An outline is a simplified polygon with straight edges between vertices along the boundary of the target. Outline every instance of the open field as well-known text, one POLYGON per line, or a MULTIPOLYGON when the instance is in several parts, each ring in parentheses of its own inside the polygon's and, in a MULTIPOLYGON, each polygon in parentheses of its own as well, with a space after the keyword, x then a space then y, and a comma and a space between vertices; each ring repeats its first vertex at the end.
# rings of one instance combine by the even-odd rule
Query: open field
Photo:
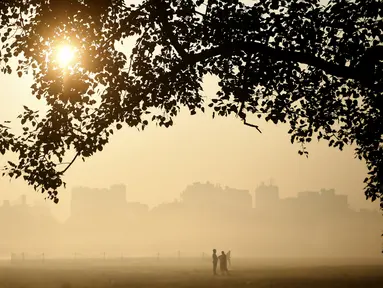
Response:
POLYGON ((377 260, 304 260, 255 260, 235 259, 229 276, 213 276, 210 262, 206 259, 159 259, 141 258, 143 259, 105 260, 48 260, 44 262, 38 261, 13 262, 5 261, 0 262, 0 288, 67 288, 136 287, 255 287, 264 288, 268 287, 279 288, 306 287, 310 288, 321 287, 327 288, 338 287, 383 287, 383 260, 377 260))

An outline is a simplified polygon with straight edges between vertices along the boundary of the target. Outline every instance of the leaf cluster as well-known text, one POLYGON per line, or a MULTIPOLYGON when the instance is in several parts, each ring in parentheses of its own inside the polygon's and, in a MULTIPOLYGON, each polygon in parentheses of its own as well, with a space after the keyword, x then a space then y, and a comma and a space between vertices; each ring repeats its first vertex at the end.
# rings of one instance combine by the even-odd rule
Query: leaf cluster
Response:
POLYGON ((259 127, 246 121, 246 115, 253 114, 274 123, 289 123, 291 142, 302 144, 301 155, 308 155, 305 145, 314 139, 328 141, 328 145, 342 149, 346 145, 356 144, 355 156, 365 161, 369 171, 365 189, 366 199, 379 200, 383 209, 383 97, 382 29, 383 3, 378 0, 331 0, 324 6, 317 0, 273 0, 255 1, 249 6, 238 0, 145 0, 139 5, 128 5, 122 0, 91 1, 87 0, 7 0, 0 3, 1 38, 0 67, 3 73, 12 73, 15 69, 20 77, 29 71, 33 72, 34 82, 31 88, 34 96, 45 101, 49 108, 45 116, 26 108, 21 118, 25 133, 21 136, 14 136, 5 125, 0 126, 0 152, 15 151, 19 156, 19 163, 10 163, 4 172, 11 177, 22 176, 31 185, 56 197, 58 188, 63 184, 62 175, 78 156, 86 158, 103 149, 115 129, 121 129, 123 124, 143 130, 150 122, 169 128, 183 105, 193 114, 205 111, 202 82, 205 75, 218 75, 220 89, 208 104, 214 116, 235 115, 248 126, 259 127), (64 74, 53 59, 47 60, 56 46, 63 42, 71 44, 78 49, 77 62, 64 74), (132 51, 120 51, 116 44, 128 40, 136 41, 132 51), (76 155, 63 170, 59 169, 68 153, 74 151, 76 155), (12 67, 9 59, 17 59, 18 67, 12 67))

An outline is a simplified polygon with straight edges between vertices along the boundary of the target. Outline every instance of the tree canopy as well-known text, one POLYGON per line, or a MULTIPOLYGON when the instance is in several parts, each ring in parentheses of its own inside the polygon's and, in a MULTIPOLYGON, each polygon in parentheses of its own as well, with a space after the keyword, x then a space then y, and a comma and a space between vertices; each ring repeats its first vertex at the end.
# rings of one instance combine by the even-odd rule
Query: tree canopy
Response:
POLYGON ((305 144, 315 139, 328 141, 328 145, 341 149, 346 145, 356 145, 355 156, 366 162, 369 171, 365 181, 366 199, 379 200, 383 209, 383 20, 383 2, 379 0, 329 0, 325 5, 318 0, 270 0, 254 1, 247 5, 238 0, 145 0, 136 5, 129 5, 123 0, 6 0, 0 2, 1 35, 0 66, 3 73, 16 73, 21 77, 28 72, 33 74, 32 94, 46 103, 48 108, 45 114, 26 107, 19 117, 24 131, 23 135, 14 135, 6 122, 0 126, 0 152, 4 154, 11 151, 18 154, 18 162, 8 162, 3 174, 16 178, 21 177, 36 189, 47 193, 49 198, 58 201, 58 189, 64 184, 62 176, 77 158, 85 159, 102 150, 111 135, 124 124, 141 129, 152 123, 167 127, 171 126, 181 107, 186 106, 191 113, 204 112, 205 99, 202 95, 202 84, 205 74, 218 76, 220 89, 208 105, 213 115, 222 116, 234 114, 246 125, 259 129, 256 123, 249 123, 246 116, 253 114, 275 123, 288 123, 290 127, 291 141, 303 144, 299 154, 307 155, 305 144), (76 51, 74 63, 63 70, 53 55, 61 44, 71 45, 76 51), (131 39, 136 42, 132 51, 122 51, 116 43, 131 39), (61 164, 74 152, 75 156, 63 170, 61 164))

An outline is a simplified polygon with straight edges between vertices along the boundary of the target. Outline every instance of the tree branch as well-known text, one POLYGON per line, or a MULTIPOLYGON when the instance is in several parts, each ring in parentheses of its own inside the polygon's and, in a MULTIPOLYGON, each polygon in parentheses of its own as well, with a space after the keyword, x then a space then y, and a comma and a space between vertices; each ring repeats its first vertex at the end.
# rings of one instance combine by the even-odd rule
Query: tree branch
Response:
MULTIPOLYGON (((329 62, 321 58, 307 53, 301 52, 290 51, 279 48, 273 48, 265 44, 257 42, 244 42, 238 41, 236 42, 226 43, 219 46, 208 49, 196 54, 190 53, 177 64, 172 67, 170 72, 164 74, 157 78, 157 81, 153 81, 151 85, 147 86, 146 91, 155 91, 159 83, 167 83, 183 70, 189 66, 193 66, 199 62, 218 56, 224 56, 226 57, 233 56, 240 52, 253 53, 253 54, 258 52, 277 61, 280 60, 288 62, 304 63, 305 64, 316 67, 334 76, 349 79, 353 79, 361 82, 361 84, 377 92, 383 92, 383 81, 379 79, 381 82, 375 85, 373 77, 366 77, 365 73, 361 73, 359 66, 353 67, 343 66, 329 62)), ((370 54, 368 49, 366 53, 370 54)))
POLYGON ((169 23, 167 9, 165 1, 161 1, 157 0, 158 1, 156 6, 159 11, 161 11, 159 14, 160 21, 163 26, 163 30, 165 35, 169 40, 173 47, 175 48, 179 55, 182 59, 187 58, 188 54, 179 42, 176 36, 173 32, 173 28, 171 24, 169 23))
POLYGON ((257 129, 259 133, 263 133, 262 132, 259 128, 259 126, 252 124, 248 123, 245 118, 244 120, 243 118, 244 125, 257 129))
POLYGON ((81 153, 81 151, 78 151, 67 167, 63 170, 59 172, 58 173, 62 175, 63 174, 68 170, 75 161, 77 158, 81 153))
MULTIPOLYGON (((262 43, 254 42, 231 42, 203 51, 197 54, 192 54, 185 58, 183 62, 176 65, 171 73, 177 73, 189 65, 193 65, 197 63, 216 56, 233 56, 240 52, 255 53, 259 52, 267 57, 277 60, 282 60, 288 62, 293 62, 305 64, 316 67, 334 76, 349 79, 353 79, 359 81, 364 85, 372 89, 377 92, 383 92, 383 83, 380 79, 376 79, 382 82, 378 84, 374 84, 373 71, 365 71, 362 74, 359 66, 355 67, 349 67, 336 64, 327 61, 319 57, 307 53, 301 52, 290 51, 279 48, 274 48, 262 43), (366 73, 369 74, 366 78, 366 73), (368 83, 366 80, 368 77, 368 83)), ((366 54, 371 54, 369 50, 367 50, 366 54)), ((369 48, 373 50, 377 48, 369 48)))

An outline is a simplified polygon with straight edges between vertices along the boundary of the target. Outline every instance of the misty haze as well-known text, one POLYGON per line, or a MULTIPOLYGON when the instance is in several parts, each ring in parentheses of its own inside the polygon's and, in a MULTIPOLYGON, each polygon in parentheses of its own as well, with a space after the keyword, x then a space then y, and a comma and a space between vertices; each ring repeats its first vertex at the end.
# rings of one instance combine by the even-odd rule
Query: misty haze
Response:
POLYGON ((349 207, 347 196, 339 194, 333 189, 323 189, 316 191, 299 192, 296 197, 280 198, 278 186, 262 183, 253 191, 230 188, 207 182, 188 185, 175 201, 161 204, 150 209, 146 203, 134 202, 129 201, 125 185, 114 185, 107 189, 80 187, 72 189, 70 217, 64 222, 59 222, 52 215, 47 205, 27 205, 25 195, 13 204, 6 200, 0 208, 0 225, 2 232, 0 256, 7 259, 12 255, 12 260, 29 259, 40 259, 43 252, 46 258, 96 258, 153 257, 170 258, 184 257, 205 258, 210 261, 212 248, 231 252, 234 258, 370 258, 381 259, 381 252, 382 245, 379 233, 382 229, 381 214, 375 210, 361 209, 357 211, 349 207))
POLYGON ((380 253, 382 245, 379 233, 382 229, 381 215, 377 210, 361 209, 357 211, 349 207, 347 196, 338 193, 333 189, 299 192, 296 197, 280 198, 278 185, 270 183, 261 183, 252 191, 238 189, 207 182, 190 184, 179 194, 179 199, 149 208, 148 204, 129 201, 126 185, 113 185, 109 189, 78 187, 71 190, 70 216, 64 222, 56 220, 45 203, 29 205, 24 195, 15 201, 4 200, 0 210, 0 223, 3 236, 0 241, 1 273, 0 284, 17 283, 27 288, 31 282, 38 287, 88 287, 89 283, 94 287, 124 287, 154 285, 165 287, 169 285, 191 286, 242 285, 254 287, 267 287, 274 284, 279 287, 321 287, 336 283, 347 283, 346 287, 359 287, 369 282, 369 287, 379 287, 382 283, 383 261, 380 253), (221 251, 230 252, 229 273, 224 283, 222 279, 211 282, 213 249, 217 249, 219 255, 221 251), (15 273, 22 273, 20 280, 15 280, 15 273))
POLYGON ((0 0, 0 288, 212 287, 301 288, 383 287, 383 0, 0 0))

